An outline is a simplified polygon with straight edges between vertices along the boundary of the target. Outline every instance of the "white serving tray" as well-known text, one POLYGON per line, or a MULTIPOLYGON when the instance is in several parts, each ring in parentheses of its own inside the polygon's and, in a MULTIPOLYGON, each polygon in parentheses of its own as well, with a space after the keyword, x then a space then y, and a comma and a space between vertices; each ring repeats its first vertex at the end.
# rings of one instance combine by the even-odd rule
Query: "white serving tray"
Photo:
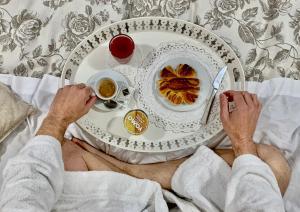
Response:
MULTIPOLYGON (((232 49, 219 37, 205 29, 197 25, 184 21, 175 19, 158 17, 143 17, 145 18, 128 19, 105 26, 92 34, 82 41, 73 51, 70 55, 64 67, 62 75, 62 86, 64 86, 65 78, 69 77, 71 84, 78 83, 86 83, 91 76, 100 71, 111 69, 118 71, 123 74, 131 81, 132 85, 136 84, 135 80, 135 76, 139 67, 147 56, 151 52, 164 42, 184 41, 205 49, 219 64, 228 65, 228 70, 223 83, 223 89, 230 89, 243 90, 245 81, 243 69, 238 58, 232 49), (132 37, 137 48, 133 57, 130 63, 126 65, 120 65, 111 57, 108 49, 108 45, 111 38, 120 33, 127 34, 132 37)), ((127 111, 132 108, 137 108, 137 103, 133 100, 128 108, 109 112, 99 112, 99 110, 92 109, 89 113, 76 122, 78 125, 87 132, 102 141, 117 147, 129 150, 143 152, 166 152, 178 150, 201 144, 212 146, 216 144, 216 139, 224 134, 222 126, 219 117, 218 96, 214 103, 208 124, 195 131, 189 132, 175 132, 171 130, 166 130, 161 126, 151 123, 146 133, 140 136, 134 136, 127 133, 123 126, 123 118, 127 111)))

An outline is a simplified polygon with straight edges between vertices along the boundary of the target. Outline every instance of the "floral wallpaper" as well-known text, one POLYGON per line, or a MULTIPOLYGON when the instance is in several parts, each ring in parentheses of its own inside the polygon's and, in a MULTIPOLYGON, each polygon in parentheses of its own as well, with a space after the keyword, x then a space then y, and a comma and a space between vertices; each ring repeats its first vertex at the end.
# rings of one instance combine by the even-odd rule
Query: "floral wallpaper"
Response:
POLYGON ((124 19, 145 16, 164 16, 178 18, 193 22, 206 28, 220 36, 235 50, 243 65, 246 73, 246 80, 261 81, 275 77, 287 77, 300 80, 300 1, 294 0, 79 0, 0 0, 0 73, 9 73, 22 76, 42 77, 45 73, 60 76, 63 66, 68 56, 80 41, 103 25, 124 19))

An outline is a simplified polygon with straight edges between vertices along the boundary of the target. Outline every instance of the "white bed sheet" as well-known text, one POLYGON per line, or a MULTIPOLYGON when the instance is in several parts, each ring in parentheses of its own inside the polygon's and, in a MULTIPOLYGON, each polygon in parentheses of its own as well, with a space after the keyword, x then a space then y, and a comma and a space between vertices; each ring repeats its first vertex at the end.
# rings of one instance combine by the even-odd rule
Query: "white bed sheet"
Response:
MULTIPOLYGON (((293 169, 291 181, 288 189, 284 197, 287 211, 300 211, 300 204, 298 197, 300 194, 300 187, 299 183, 300 177, 300 113, 298 110, 300 103, 300 82, 281 78, 260 83, 252 82, 247 82, 246 89, 251 92, 257 93, 264 106, 262 112, 255 135, 255 141, 262 143, 267 143, 272 144, 280 148, 284 153, 293 169)), ((51 103, 53 97, 58 87, 60 79, 52 76, 45 75, 42 80, 22 77, 17 77, 10 75, 0 75, 0 81, 8 85, 26 101, 30 102, 35 106, 40 109, 40 113, 29 118, 0 145, 0 183, 1 181, 2 170, 5 165, 7 160, 17 154, 17 153, 34 134, 46 113, 51 103)), ((196 147, 191 149, 165 154, 148 154, 131 152, 116 148, 100 142, 87 135, 75 125, 70 126, 66 135, 67 137, 71 135, 85 139, 95 146, 116 157, 122 160, 134 163, 147 163, 163 161, 184 156, 193 153, 196 147)), ((228 140, 226 137, 222 143, 223 147, 229 145, 228 140)))

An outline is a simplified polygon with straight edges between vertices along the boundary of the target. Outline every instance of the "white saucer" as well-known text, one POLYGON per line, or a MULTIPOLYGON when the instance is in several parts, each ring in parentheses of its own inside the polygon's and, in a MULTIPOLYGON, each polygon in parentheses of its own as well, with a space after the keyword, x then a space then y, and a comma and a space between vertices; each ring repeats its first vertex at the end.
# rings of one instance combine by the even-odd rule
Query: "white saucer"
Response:
MULTIPOLYGON (((117 82, 119 87, 119 91, 117 91, 117 93, 116 97, 111 100, 113 100, 117 102, 121 101, 126 105, 132 95, 133 91, 133 90, 130 86, 128 79, 123 75, 115 71, 109 70, 105 70, 103 71, 98 72, 100 73, 95 74, 88 79, 87 84, 91 86, 92 88, 96 84, 98 79, 107 77, 112 79, 117 82), (130 93, 127 97, 121 94, 121 90, 128 88, 130 93)), ((98 98, 94 106, 96 108, 102 111, 110 112, 111 111, 118 109, 122 107, 121 103, 115 108, 109 108, 104 105, 104 101, 98 98)))

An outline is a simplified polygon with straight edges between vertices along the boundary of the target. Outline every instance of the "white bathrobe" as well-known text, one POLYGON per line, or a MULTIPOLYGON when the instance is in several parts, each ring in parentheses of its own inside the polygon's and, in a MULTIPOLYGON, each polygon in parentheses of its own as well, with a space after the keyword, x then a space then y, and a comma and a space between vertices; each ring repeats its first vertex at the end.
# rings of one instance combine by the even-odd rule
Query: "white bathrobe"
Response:
POLYGON ((195 154, 183 163, 177 170, 172 179, 172 188, 176 195, 162 189, 158 183, 149 180, 139 179, 122 174, 107 171, 75 172, 64 172, 61 147, 60 143, 51 136, 36 136, 26 145, 17 156, 8 162, 3 174, 3 182, 0 197, 0 212, 53 211, 110 211, 114 212, 121 211, 157 211, 161 212, 168 211, 167 201, 176 203, 178 209, 182 211, 261 211, 284 211, 284 205, 277 182, 269 166, 254 155, 242 155, 235 160, 232 169, 218 156, 211 150, 204 146, 200 146, 195 154))

